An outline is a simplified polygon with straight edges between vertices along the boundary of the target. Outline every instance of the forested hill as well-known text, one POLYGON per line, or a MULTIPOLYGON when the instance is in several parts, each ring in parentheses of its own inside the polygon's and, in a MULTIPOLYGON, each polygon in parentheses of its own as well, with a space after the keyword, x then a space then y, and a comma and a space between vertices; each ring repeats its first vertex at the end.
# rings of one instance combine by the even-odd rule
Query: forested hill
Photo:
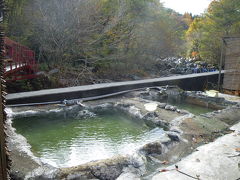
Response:
POLYGON ((191 23, 190 27, 186 33, 186 41, 188 44, 188 49, 189 55, 196 55, 202 59, 215 63, 219 62, 221 51, 221 47, 222 37, 227 36, 240 36, 240 0, 213 0, 207 10, 203 15, 197 18, 191 23))
POLYGON ((36 51, 38 60, 41 64, 42 70, 49 70, 55 68, 59 68, 60 72, 56 78, 66 85, 76 85, 92 83, 98 79, 123 80, 128 79, 134 75, 141 77, 149 77, 153 72, 157 71, 155 64, 157 59, 174 56, 180 56, 191 57, 200 60, 204 60, 215 62, 219 59, 221 38, 225 34, 239 33, 240 29, 240 0, 217 0, 212 2, 208 10, 202 16, 194 17, 188 13, 181 15, 170 9, 165 8, 158 0, 6 0, 9 8, 9 17, 6 23, 8 36, 17 41, 28 46, 36 51))

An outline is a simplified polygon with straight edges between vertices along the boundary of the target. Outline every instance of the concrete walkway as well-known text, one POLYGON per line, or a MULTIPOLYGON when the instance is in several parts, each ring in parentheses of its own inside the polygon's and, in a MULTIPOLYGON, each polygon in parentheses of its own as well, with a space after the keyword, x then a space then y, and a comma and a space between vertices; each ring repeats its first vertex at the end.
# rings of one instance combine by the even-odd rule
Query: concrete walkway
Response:
MULTIPOLYGON (((69 100, 74 99, 89 98, 97 96, 103 96, 109 94, 116 94, 120 92, 132 90, 141 88, 158 86, 171 85, 178 85, 180 88, 190 90, 201 90, 206 82, 217 81, 218 76, 219 72, 217 70, 216 72, 212 72, 193 74, 175 76, 159 78, 142 80, 132 81, 116 82, 112 83, 106 83, 91 85, 73 87, 54 89, 43 90, 37 91, 20 93, 10 94, 6 96, 7 102, 8 105, 15 104, 38 103, 56 101, 62 101, 65 99, 69 100)), ((221 72, 224 73, 224 71, 221 72)))
MULTIPOLYGON (((198 150, 175 164, 178 165, 178 170, 189 175, 194 177, 189 177, 175 170, 164 172, 160 172, 151 179, 156 180, 190 180, 197 179, 198 175, 200 180, 236 180, 240 178, 240 122, 231 128, 234 132, 230 134, 225 135, 217 139, 213 142, 202 146, 197 149, 198 150)), ((169 169, 175 169, 175 165, 163 169, 171 170, 169 169)))

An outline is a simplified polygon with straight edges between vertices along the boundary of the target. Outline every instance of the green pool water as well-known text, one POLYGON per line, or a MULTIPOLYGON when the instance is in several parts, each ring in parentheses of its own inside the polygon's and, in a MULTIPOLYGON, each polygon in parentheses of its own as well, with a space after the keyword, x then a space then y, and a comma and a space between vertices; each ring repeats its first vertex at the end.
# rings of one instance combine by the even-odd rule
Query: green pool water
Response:
POLYGON ((16 129, 16 132, 24 136, 32 148, 33 153, 37 156, 40 157, 43 162, 48 163, 56 167, 69 167, 85 163, 90 161, 108 158, 118 154, 130 154, 143 145, 148 142, 159 139, 163 132, 163 130, 159 128, 153 129, 149 129, 141 119, 133 119, 122 113, 114 111, 108 111, 99 113, 92 117, 83 117, 79 118, 50 115, 45 116, 22 117, 13 119, 13 125, 16 129))
POLYGON ((171 98, 166 100, 163 102, 167 102, 165 103, 175 106, 179 109, 182 109, 187 111, 195 115, 205 114, 206 113, 212 112, 215 110, 207 107, 204 107, 197 105, 192 104, 184 102, 184 100, 178 99, 171 99, 171 98))
POLYGON ((203 114, 214 111, 213 109, 205 107, 202 107, 197 105, 185 103, 173 103, 173 105, 178 107, 178 109, 182 109, 186 110, 191 113, 197 115, 203 114))

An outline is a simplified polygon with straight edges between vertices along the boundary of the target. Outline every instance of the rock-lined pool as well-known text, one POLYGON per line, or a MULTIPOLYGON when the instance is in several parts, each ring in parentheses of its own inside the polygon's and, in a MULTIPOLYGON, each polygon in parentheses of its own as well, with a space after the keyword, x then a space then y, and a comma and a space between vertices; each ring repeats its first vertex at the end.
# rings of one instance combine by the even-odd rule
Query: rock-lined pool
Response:
POLYGON ((191 113, 195 115, 198 115, 208 113, 213 111, 215 110, 207 107, 202 107, 197 105, 181 102, 177 103, 171 102, 173 103, 169 103, 171 104, 178 107, 180 109, 186 110, 191 113))
POLYGON ((184 99, 174 99, 170 98, 166 100, 163 102, 167 102, 165 103, 175 106, 179 109, 182 109, 187 111, 195 115, 205 114, 206 113, 212 112, 216 109, 209 108, 206 104, 206 106, 202 106, 189 103, 184 101, 184 99))
POLYGON ((165 168, 164 162, 177 163, 177 161, 195 150, 199 145, 212 141, 218 136, 223 134, 228 127, 238 120, 239 114, 239 106, 230 102, 217 98, 209 98, 198 92, 184 92, 184 94, 179 93, 173 97, 169 96, 165 89, 162 91, 145 89, 147 91, 134 92, 121 96, 82 103, 77 103, 70 106, 66 106, 62 104, 9 108, 7 125, 10 127, 7 129, 10 155, 13 162, 11 169, 13 176, 22 179, 44 179, 62 179, 66 178, 95 179, 132 179, 136 178, 149 179, 158 172, 160 168, 165 168), (204 116, 197 115, 212 111, 219 108, 224 108, 218 112, 210 113, 204 116), (30 148, 22 136, 24 136, 31 146, 30 148), (202 105, 197 106, 186 103, 187 102, 202 105), (167 131, 161 129, 156 127, 164 127, 167 131), (91 161, 96 161, 92 163, 86 163, 91 161), (40 157, 40 161, 35 157, 40 157), (122 156, 128 154, 130 156, 122 156))
POLYGON ((32 149, 32 152, 44 162, 56 167, 68 167, 81 164, 95 160, 106 159, 118 154, 130 154, 134 152, 139 148, 145 144, 152 141, 157 140, 163 135, 163 130, 159 128, 151 129, 145 125, 142 119, 134 119, 121 112, 117 112, 116 110, 112 110, 96 113, 97 114, 86 112, 87 116, 73 116, 69 117, 66 115, 65 117, 54 114, 41 116, 23 117, 13 119, 13 125, 16 129, 16 132, 22 135, 26 138, 32 149))

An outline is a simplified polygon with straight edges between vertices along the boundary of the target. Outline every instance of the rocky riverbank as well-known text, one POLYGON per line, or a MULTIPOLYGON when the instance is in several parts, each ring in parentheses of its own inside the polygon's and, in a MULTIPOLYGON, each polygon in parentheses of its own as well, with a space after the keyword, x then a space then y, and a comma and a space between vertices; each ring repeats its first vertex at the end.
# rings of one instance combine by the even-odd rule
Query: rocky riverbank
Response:
POLYGON ((203 61, 197 61, 193 59, 188 59, 180 57, 181 58, 175 57, 167 57, 169 58, 157 59, 155 65, 157 69, 161 76, 169 76, 177 74, 188 74, 206 72, 212 72, 217 70, 217 67, 213 65, 203 61))

